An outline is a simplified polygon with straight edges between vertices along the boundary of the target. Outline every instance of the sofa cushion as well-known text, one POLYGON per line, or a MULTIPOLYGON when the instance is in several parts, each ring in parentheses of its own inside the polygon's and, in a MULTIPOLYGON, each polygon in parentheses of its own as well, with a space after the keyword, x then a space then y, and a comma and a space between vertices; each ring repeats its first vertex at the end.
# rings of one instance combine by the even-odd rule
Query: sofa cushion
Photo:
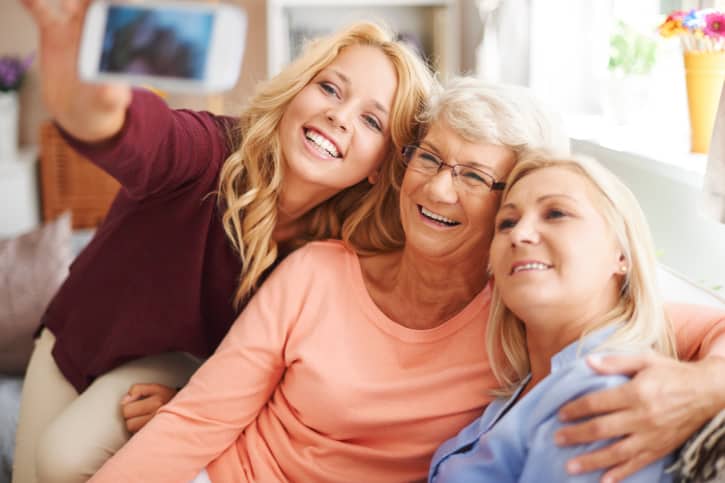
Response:
POLYGON ((662 296, 663 302, 693 304, 702 305, 725 309, 725 295, 714 291, 707 290, 692 282, 674 270, 660 263, 657 268, 657 277, 662 296))
POLYGON ((31 232, 11 239, 0 240, 0 373, 9 374, 20 374, 24 371, 33 348, 33 336, 38 327, 43 311, 67 275, 71 257, 71 215, 67 213, 31 232))

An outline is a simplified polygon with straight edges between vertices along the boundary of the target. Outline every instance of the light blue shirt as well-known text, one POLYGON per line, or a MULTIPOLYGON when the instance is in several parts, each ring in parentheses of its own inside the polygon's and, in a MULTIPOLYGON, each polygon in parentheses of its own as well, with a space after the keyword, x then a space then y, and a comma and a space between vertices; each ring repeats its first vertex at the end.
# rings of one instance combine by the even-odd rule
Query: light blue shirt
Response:
MULTIPOLYGON (((574 457, 604 447, 615 440, 609 440, 560 448, 554 441, 554 433, 565 425, 557 418, 557 412, 562 405, 587 393, 614 387, 626 382, 629 378, 619 375, 598 375, 588 365, 584 357, 612 333, 616 327, 610 326, 591 333, 586 339, 570 344, 551 359, 551 373, 515 404, 513 403, 528 381, 528 377, 509 399, 496 399, 486 408, 482 416, 465 428, 455 437, 445 442, 434 454, 428 480, 434 483, 570 482, 599 482, 604 472, 600 471, 577 475, 569 475, 565 468, 566 461, 574 457)), ((672 477, 664 472, 672 460, 669 456, 647 466, 625 480, 629 482, 672 482, 672 477)))

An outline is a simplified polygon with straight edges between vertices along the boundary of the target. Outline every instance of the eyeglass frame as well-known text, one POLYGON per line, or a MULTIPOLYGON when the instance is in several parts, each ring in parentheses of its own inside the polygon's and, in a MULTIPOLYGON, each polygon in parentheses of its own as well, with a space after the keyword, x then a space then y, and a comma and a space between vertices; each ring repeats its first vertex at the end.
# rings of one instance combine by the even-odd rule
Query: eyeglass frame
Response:
MULTIPOLYGON (((507 184, 503 181, 497 181, 496 177, 492 174, 480 169, 467 164, 451 164, 444 162, 441 156, 430 150, 423 147, 419 144, 412 143, 404 145, 401 152, 402 156, 403 164, 407 169, 412 156, 405 155, 407 150, 421 150, 430 155, 439 163, 436 172, 429 174, 431 178, 440 173, 444 166, 451 170, 451 175, 454 180, 459 176, 457 169, 459 166, 474 170, 474 171, 482 174, 491 179, 493 183, 489 186, 489 192, 494 191, 503 191, 507 184)), ((415 169, 413 170, 422 174, 427 174, 415 169)))

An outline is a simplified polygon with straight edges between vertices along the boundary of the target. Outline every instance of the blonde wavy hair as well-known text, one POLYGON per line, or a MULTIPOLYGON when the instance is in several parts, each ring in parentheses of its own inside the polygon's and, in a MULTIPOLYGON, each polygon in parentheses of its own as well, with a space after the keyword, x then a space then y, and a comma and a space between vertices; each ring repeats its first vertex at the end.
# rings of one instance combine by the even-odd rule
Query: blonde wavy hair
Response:
MULTIPOLYGON (((626 260, 628 270, 623 276, 619 301, 598 323, 586 329, 582 339, 596 329, 618 322, 623 323, 598 349, 652 350, 671 357, 677 357, 672 327, 666 317, 656 282, 656 264, 654 247, 646 219, 634 195, 616 176, 593 159, 584 157, 572 157, 560 159, 534 154, 518 163, 510 173, 502 199, 506 199, 513 186, 526 176, 538 170, 549 167, 558 167, 570 170, 589 180, 596 189, 595 206, 612 231, 626 260)), ((493 373, 503 388, 494 392, 499 396, 509 396, 527 375, 530 369, 527 350, 525 326, 505 305, 499 292, 494 283, 491 313, 487 329, 487 348, 493 373)))
MULTIPOLYGON (((277 201, 284 174, 278 127, 287 106, 300 91, 345 48, 358 45, 377 47, 390 60, 396 71, 398 84, 390 116, 391 143, 384 157, 384 169, 400 148, 415 137, 415 119, 428 94, 433 81, 431 74, 421 59, 403 44, 396 42, 389 31, 374 23, 360 22, 327 37, 311 41, 300 56, 275 77, 259 85, 241 116, 234 138, 241 140, 241 144, 225 161, 220 176, 218 201, 224 210, 222 220, 226 234, 241 258, 243 267, 233 303, 238 309, 255 288, 260 277, 276 260, 278 253, 277 245, 272 236, 277 220, 277 201)), ((343 221, 352 216, 346 233, 363 232, 370 219, 370 213, 376 210, 385 179, 371 186, 366 179, 346 189, 314 208, 303 217, 307 230, 301 240, 341 237, 343 221)), ((372 216, 372 222, 383 216, 381 211, 372 216)))

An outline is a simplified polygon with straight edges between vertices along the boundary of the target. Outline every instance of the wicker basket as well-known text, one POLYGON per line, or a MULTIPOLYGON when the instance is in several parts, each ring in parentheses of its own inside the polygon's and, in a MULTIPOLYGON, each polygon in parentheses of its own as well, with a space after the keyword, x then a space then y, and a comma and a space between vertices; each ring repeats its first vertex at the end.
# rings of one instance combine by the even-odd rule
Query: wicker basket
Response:
POLYGON ((64 140, 52 122, 46 122, 41 125, 40 140, 40 177, 42 209, 44 221, 52 220, 68 209, 72 212, 73 229, 94 228, 102 221, 119 189, 119 185, 116 180, 73 150, 64 140))

